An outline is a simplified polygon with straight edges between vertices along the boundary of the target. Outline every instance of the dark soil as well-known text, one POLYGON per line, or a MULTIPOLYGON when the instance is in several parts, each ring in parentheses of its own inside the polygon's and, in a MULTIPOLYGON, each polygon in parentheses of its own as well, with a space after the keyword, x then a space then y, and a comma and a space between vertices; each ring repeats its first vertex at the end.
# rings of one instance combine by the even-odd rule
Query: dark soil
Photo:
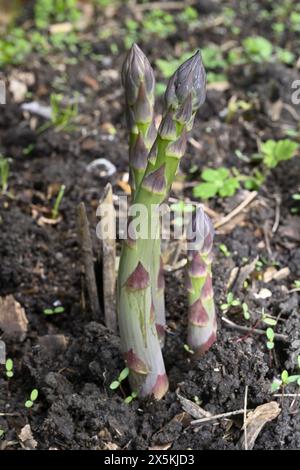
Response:
MULTIPOLYGON (((221 318, 223 314, 218 308, 218 341, 202 359, 196 362, 184 348, 187 307, 181 269, 166 274, 166 287, 168 332, 164 353, 171 391, 159 402, 138 399, 127 406, 123 399, 129 392, 126 383, 122 391, 110 391, 109 386, 124 366, 119 350, 119 339, 104 327, 103 318, 92 322, 88 305, 83 306, 82 298, 85 293, 76 228, 76 207, 82 200, 87 205, 94 239, 98 200, 107 181, 112 181, 115 194, 123 194, 118 182, 127 170, 127 150, 122 96, 119 73, 124 55, 123 45, 118 55, 111 56, 108 39, 92 47, 101 49, 104 59, 95 63, 87 57, 80 58, 76 65, 66 65, 63 73, 54 67, 55 61, 35 56, 17 70, 33 72, 36 81, 30 90, 35 98, 45 103, 54 89, 54 77, 65 75, 64 90, 78 90, 84 99, 80 105, 75 130, 71 132, 56 132, 53 128, 39 134, 36 130, 44 121, 23 112, 9 95, 7 106, 1 106, 0 123, 0 152, 11 159, 9 185, 13 197, 0 196, 0 296, 12 294, 25 310, 30 325, 24 342, 15 342, 4 335, 0 337, 6 343, 7 355, 14 360, 14 377, 9 380, 0 372, 0 428, 5 431, 0 447, 19 448, 18 435, 27 422, 40 449, 146 449, 169 444, 171 449, 236 449, 242 433, 242 415, 193 428, 180 415, 183 411, 175 391, 191 400, 198 400, 206 411, 216 414, 244 408, 245 388, 248 384, 248 409, 277 399, 282 409, 279 417, 265 426, 256 440, 254 449, 294 449, 300 447, 300 424, 299 399, 274 397, 270 391, 271 381, 285 369, 297 374, 297 356, 300 352, 299 292, 289 293, 294 281, 300 278, 299 216, 291 214, 290 209, 296 205, 291 196, 300 191, 300 158, 284 162, 270 174, 255 200, 239 218, 217 231, 215 246, 214 277, 216 306, 225 302, 228 279, 233 268, 243 266, 258 256, 263 262, 262 270, 252 273, 248 288, 232 287, 236 297, 247 302, 251 315, 250 323, 245 321, 240 310, 230 311, 226 316, 237 324, 252 326, 261 318, 262 307, 268 314, 282 318, 275 331, 289 336, 287 342, 276 341, 274 352, 268 352, 265 336, 246 335, 227 328, 221 318), (40 225, 40 216, 52 207, 55 197, 54 185, 65 184, 67 189, 61 205, 61 221, 56 225, 40 225), (97 158, 107 158, 117 167, 117 173, 110 179, 86 171, 87 164, 97 158), (289 267, 290 274, 282 280, 264 282, 262 275, 272 264, 278 269, 289 267), (64 306, 64 313, 51 316, 44 315, 43 310, 58 301, 64 306), (33 387, 39 390, 38 400, 30 411, 23 406, 33 387), (276 211, 276 198, 281 199, 279 228, 272 234, 276 211), (264 300, 255 296, 263 288, 269 289, 272 295, 264 300), (45 335, 64 335, 66 342, 57 344, 45 335), (217 247, 225 242, 231 256, 225 257, 217 247), (34 149, 27 156, 22 152, 32 144, 34 149), (109 133, 109 123, 117 129, 116 134, 109 133), (100 84, 98 88, 91 84, 93 78, 100 84)), ((249 165, 235 156, 236 148, 247 155, 257 151, 256 139, 283 138, 285 126, 296 128, 298 123, 289 112, 284 112, 275 123, 268 113, 272 97, 268 95, 275 81, 279 98, 292 107, 286 85, 298 76, 294 69, 279 64, 264 64, 252 69, 234 68, 230 71, 230 91, 209 90, 206 103, 197 116, 192 137, 201 144, 201 150, 190 145, 182 166, 183 173, 196 164, 200 170, 191 178, 194 182, 203 167, 235 166, 243 173, 249 173, 249 165), (257 108, 247 120, 237 115, 231 123, 226 123, 221 112, 233 94, 244 100, 252 96, 257 108)), ((221 45, 231 38, 220 28, 191 34, 179 29, 172 38, 141 44, 153 63, 163 48, 171 52, 180 41, 201 45, 212 40, 221 45)), ((246 197, 241 189, 234 198, 209 200, 209 207, 220 214, 227 214, 246 197)), ((255 19, 255 11, 239 19, 247 30, 259 32, 261 26, 255 19)), ((98 18, 93 27, 95 32, 105 19, 98 18)), ((3 75, 7 80, 12 70, 10 66, 3 75)), ((185 197, 191 196, 190 188, 184 188, 185 197)), ((297 393, 292 384, 286 392, 297 393)), ((113 17, 118 25, 120 17, 113 17)))

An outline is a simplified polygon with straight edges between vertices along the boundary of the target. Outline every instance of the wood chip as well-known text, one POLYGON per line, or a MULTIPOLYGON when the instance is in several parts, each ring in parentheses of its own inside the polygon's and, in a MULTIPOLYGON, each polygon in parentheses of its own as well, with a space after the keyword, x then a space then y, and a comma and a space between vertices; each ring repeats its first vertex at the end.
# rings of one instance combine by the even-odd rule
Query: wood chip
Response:
MULTIPOLYGON (((245 424, 247 428, 247 449, 249 450, 253 449, 256 440, 264 425, 269 422, 277 418, 281 410, 277 402, 273 401, 259 406, 253 411, 248 413, 247 418, 245 424)), ((245 435, 243 435, 238 444, 239 449, 245 449, 245 435)))
POLYGON ((177 396, 180 402, 182 407, 191 417, 195 419, 199 419, 212 416, 210 415, 212 414, 208 412, 195 403, 188 399, 182 396, 178 393, 177 392, 177 396))
POLYGON ((37 442, 33 437, 30 425, 26 424, 21 430, 20 434, 18 435, 22 448, 28 450, 34 450, 37 446, 37 442))
POLYGON ((0 328, 9 338, 14 339, 20 341, 24 340, 27 332, 28 322, 25 312, 20 303, 14 299, 13 295, 8 296, 0 298, 0 328))
POLYGON ((268 289, 266 288, 262 288, 258 293, 254 293, 254 297, 257 299, 261 299, 263 300, 271 297, 272 296, 272 292, 268 289))

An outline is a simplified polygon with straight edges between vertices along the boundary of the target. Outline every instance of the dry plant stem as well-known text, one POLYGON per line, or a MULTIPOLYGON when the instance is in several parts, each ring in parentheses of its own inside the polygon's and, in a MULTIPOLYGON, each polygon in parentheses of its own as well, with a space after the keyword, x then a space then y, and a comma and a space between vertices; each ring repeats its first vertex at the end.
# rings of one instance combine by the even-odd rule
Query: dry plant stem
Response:
MULTIPOLYGON (((107 223, 110 231, 105 235, 100 233, 101 247, 101 262, 102 270, 103 292, 103 299, 105 324, 109 329, 115 333, 117 333, 116 301, 116 242, 115 233, 113 228, 115 225, 115 212, 113 204, 113 198, 112 187, 110 183, 105 186, 104 192, 99 204, 97 214, 101 216, 102 208, 105 207, 105 211, 108 218, 107 223)), ((100 225, 100 232, 101 230, 101 223, 100 225)))
MULTIPOLYGON (((154 120, 154 103, 155 81, 153 70, 147 58, 140 48, 134 43, 127 56, 123 66, 122 75, 122 80, 125 92, 127 123, 130 136, 129 141, 129 153, 130 179, 133 198, 141 183, 147 166, 149 152, 157 136, 157 133, 154 120)), ((161 345, 163 347, 165 335, 165 308, 163 268, 161 260, 161 251, 160 228, 159 225, 153 253, 153 264, 150 274, 156 322, 161 345)))
MULTIPOLYGON (((129 236, 123 246, 120 262, 118 282, 118 315, 122 348, 127 365, 130 369, 129 379, 133 390, 137 390, 139 396, 148 396, 152 395, 159 400, 166 392, 168 388, 168 381, 156 328, 153 295, 151 287, 151 267, 153 262, 159 225, 158 209, 161 203, 168 198, 171 186, 179 166, 179 162, 185 151, 186 145, 186 132, 191 129, 195 113, 205 98, 205 75, 200 54, 198 53, 180 67, 170 79, 165 96, 166 110, 157 137, 148 157, 148 163, 141 183, 134 196, 134 204, 140 204, 144 214, 143 223, 146 233, 144 237, 139 236, 132 222, 129 227, 129 236)), ((135 219, 136 224, 141 223, 135 219)))
MULTIPOLYGON (((266 331, 262 329, 252 328, 254 327, 248 327, 240 325, 235 324, 235 323, 223 316, 222 315, 222 320, 229 328, 234 329, 238 331, 245 332, 247 332, 260 335, 266 335, 266 331)), ((288 336, 286 335, 274 333, 274 338, 279 341, 286 342, 288 342, 288 336)))
POLYGON ((216 340, 216 334, 217 326, 212 284, 212 268, 211 270, 212 258, 213 238, 214 234, 212 224, 208 216, 204 213, 203 209, 199 206, 192 220, 192 233, 199 239, 194 241, 193 246, 188 252, 188 261, 186 273, 186 287, 188 291, 189 308, 188 319, 188 344, 195 353, 196 357, 205 353, 216 340))
POLYGON ((84 268, 87 288, 88 293, 92 312, 92 316, 94 320, 99 320, 101 317, 101 311, 99 303, 96 279, 94 268, 94 260, 91 236, 90 235, 90 230, 86 212, 85 204, 81 202, 78 207, 77 212, 77 217, 78 237, 82 252, 82 260, 84 268))

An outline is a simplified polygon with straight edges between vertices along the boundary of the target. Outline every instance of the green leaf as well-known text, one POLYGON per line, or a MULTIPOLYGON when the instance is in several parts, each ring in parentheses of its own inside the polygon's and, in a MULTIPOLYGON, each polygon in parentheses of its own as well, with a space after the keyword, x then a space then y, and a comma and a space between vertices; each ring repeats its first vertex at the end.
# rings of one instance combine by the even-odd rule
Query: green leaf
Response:
POLYGON ((37 389, 33 389, 30 395, 30 400, 33 402, 37 399, 38 395, 38 391, 37 389))
POLYGON ((265 344, 267 344, 267 348, 270 350, 274 349, 274 342, 269 341, 265 344))
POLYGON ((25 403, 25 407, 27 408, 31 408, 33 406, 33 402, 31 400, 27 400, 25 403))
POLYGON ((266 333, 266 335, 269 341, 272 342, 273 342, 274 338, 274 330, 271 328, 267 328, 266 333))
POLYGON ((244 39, 242 44, 246 52, 252 60, 259 62, 270 59, 272 55, 273 49, 272 43, 265 38, 261 36, 254 36, 252 37, 248 37, 244 39))
POLYGON ((226 304, 222 304, 220 308, 221 308, 222 311, 224 311, 228 309, 229 307, 229 305, 225 303, 226 304))
POLYGON ((136 398, 138 396, 138 392, 137 391, 133 391, 131 395, 132 395, 133 398, 136 398))
POLYGON ((113 390, 117 389, 120 385, 120 382, 118 381, 113 381, 110 385, 110 389, 113 390))
POLYGON ((284 370, 281 375, 282 382, 286 384, 288 380, 289 376, 288 372, 286 371, 288 370, 284 370))
POLYGON ((213 183, 201 183, 193 188, 193 195, 194 197, 198 197, 202 199, 208 199, 216 195, 218 191, 218 187, 213 183))
POLYGON ((218 170, 208 168, 204 170, 203 170, 201 174, 201 177, 204 181, 209 182, 213 182, 217 179, 219 179, 218 174, 218 170))
POLYGON ((282 382, 278 379, 274 379, 274 380, 271 385, 271 392, 274 392, 279 390, 282 384, 282 382))
POLYGON ((53 309, 49 308, 47 308, 43 310, 43 313, 46 315, 52 315, 54 313, 53 309))
POLYGON ((298 366, 300 369, 300 356, 299 354, 297 358, 298 366))
POLYGON ((262 320, 266 325, 275 326, 276 326, 277 322, 276 320, 268 317, 263 317, 262 320))
POLYGON ((129 374, 130 371, 128 367, 124 368, 121 372, 119 376, 118 381, 121 382, 126 379, 129 374))
POLYGON ((236 299, 234 299, 231 304, 233 306, 239 306, 240 304, 240 300, 236 299))
POLYGON ((4 435, 5 431, 2 429, 0 429, 0 438, 4 435))
POLYGON ((11 371, 7 371, 6 374, 6 375, 8 378, 12 378, 14 375, 15 374, 11 371))
POLYGON ((239 190, 240 184, 237 178, 232 177, 223 182, 223 186, 219 189, 219 193, 221 197, 228 197, 233 196, 236 192, 238 188, 239 190))
POLYGON ((57 314, 65 312, 64 311, 64 307, 62 306, 58 306, 60 307, 56 307, 54 310, 54 313, 57 314))
POLYGON ((287 382, 288 384, 296 382, 298 382, 299 378, 300 380, 300 375, 292 375, 288 377, 287 382))
POLYGON ((233 293, 231 292, 230 291, 227 295, 227 303, 230 304, 233 302, 234 296, 233 298, 233 293))
POLYGON ((6 371, 12 371, 13 367, 13 363, 12 359, 8 358, 6 361, 5 365, 6 369, 6 371))
POLYGON ((124 401, 127 405, 128 404, 132 402, 133 398, 132 396, 129 396, 125 398, 124 401))

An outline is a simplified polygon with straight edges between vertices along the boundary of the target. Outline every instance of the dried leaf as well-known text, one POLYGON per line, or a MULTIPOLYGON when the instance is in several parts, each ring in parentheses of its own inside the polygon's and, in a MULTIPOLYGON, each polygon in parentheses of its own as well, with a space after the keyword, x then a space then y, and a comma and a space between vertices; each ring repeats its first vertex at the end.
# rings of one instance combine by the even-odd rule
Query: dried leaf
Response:
POLYGON ((26 337, 28 322, 25 312, 20 303, 17 302, 12 295, 5 297, 0 297, 0 328, 8 337, 19 341, 23 341, 26 337))
POLYGON ((37 442, 33 437, 31 429, 29 424, 26 424, 21 430, 20 434, 18 436, 21 442, 21 445, 23 449, 32 450, 36 448, 38 443, 37 442))
MULTIPOLYGON (((252 449, 259 434, 263 427, 266 423, 275 419, 280 413, 280 408, 277 402, 273 401, 259 406, 253 411, 248 413, 245 425, 246 425, 247 437, 247 449, 251 450, 252 449)), ((238 444, 240 448, 245 449, 245 433, 240 440, 238 444)))

